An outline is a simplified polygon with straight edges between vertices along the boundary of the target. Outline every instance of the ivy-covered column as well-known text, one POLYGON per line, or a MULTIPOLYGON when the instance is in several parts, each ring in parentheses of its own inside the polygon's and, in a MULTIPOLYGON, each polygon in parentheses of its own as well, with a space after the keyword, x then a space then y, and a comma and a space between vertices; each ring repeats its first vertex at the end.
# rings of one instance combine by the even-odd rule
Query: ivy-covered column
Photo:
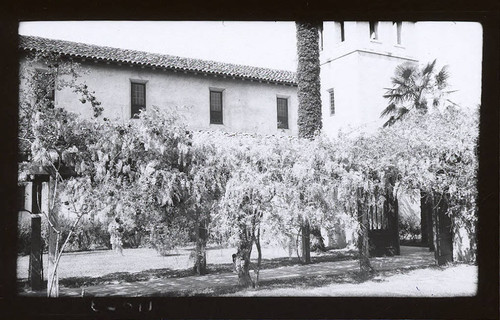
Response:
MULTIPOLYGON (((297 21, 296 24, 298 67, 297 69, 298 97, 298 131, 299 137, 303 138, 312 139, 322 128, 321 100, 320 89, 320 72, 319 49, 319 23, 310 21, 297 21)), ((310 227, 308 222, 304 222, 308 225, 302 225, 302 253, 305 263, 310 263, 310 227)))
POLYGON ((312 139, 322 127, 321 101, 320 88, 320 72, 319 49, 319 38, 318 23, 310 22, 296 21, 297 43, 298 67, 297 69, 298 99, 299 104, 298 109, 298 125, 299 137, 312 139))

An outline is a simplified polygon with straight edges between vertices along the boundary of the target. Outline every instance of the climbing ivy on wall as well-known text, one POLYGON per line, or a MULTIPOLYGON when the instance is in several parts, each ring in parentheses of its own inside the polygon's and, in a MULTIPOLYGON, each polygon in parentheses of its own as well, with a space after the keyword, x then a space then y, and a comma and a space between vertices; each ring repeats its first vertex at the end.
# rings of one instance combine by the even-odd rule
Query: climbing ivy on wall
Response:
POLYGON ((311 22, 306 22, 296 21, 298 65, 297 74, 299 107, 298 108, 298 122, 299 136, 305 138, 312 138, 315 134, 321 130, 322 126, 320 85, 319 39, 318 28, 318 24, 311 22))

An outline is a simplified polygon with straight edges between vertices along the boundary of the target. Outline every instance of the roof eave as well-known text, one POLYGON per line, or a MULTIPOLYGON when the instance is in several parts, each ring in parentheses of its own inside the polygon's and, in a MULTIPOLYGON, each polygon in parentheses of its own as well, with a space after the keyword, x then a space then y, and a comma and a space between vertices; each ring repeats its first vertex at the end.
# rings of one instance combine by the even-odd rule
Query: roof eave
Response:
POLYGON ((270 79, 248 76, 231 74, 213 71, 213 72, 204 70, 194 69, 186 69, 178 67, 172 66, 166 66, 157 64, 136 62, 137 61, 129 61, 125 59, 116 59, 82 55, 75 53, 69 53, 56 50, 51 50, 41 49, 32 47, 20 46, 21 49, 33 52, 40 51, 42 52, 49 51, 66 57, 83 59, 84 60, 96 60, 101 62, 112 63, 127 64, 144 67, 156 68, 161 69, 204 74, 218 76, 237 78, 239 79, 260 82, 292 86, 297 86, 297 83, 295 82, 284 80, 283 81, 279 80, 270 79))

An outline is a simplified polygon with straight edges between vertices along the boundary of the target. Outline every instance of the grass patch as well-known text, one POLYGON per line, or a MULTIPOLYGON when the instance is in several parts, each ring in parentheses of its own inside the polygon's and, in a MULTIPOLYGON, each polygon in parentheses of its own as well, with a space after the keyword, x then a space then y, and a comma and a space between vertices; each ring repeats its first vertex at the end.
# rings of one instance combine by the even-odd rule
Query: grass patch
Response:
MULTIPOLYGON (((182 278, 197 275, 192 268, 180 269, 160 268, 158 269, 151 269, 138 272, 116 272, 97 277, 82 276, 78 277, 68 277, 59 279, 59 285, 63 287, 72 288, 78 288, 86 286, 126 283, 130 283, 140 281, 146 281, 159 278, 165 279, 168 278, 182 278)), ((333 250, 321 254, 317 256, 312 257, 312 264, 350 260, 359 258, 356 250, 333 250)), ((269 259, 263 259, 261 265, 261 270, 288 266, 301 265, 301 263, 297 257, 290 258, 285 257, 269 259)), ((217 274, 233 272, 233 263, 207 264, 207 270, 208 274, 217 274)), ((29 289, 28 279, 18 280, 18 287, 21 291, 25 291, 29 289)), ((255 269, 256 265, 253 261, 250 268, 255 269)), ((206 294, 212 294, 207 291, 206 294)))

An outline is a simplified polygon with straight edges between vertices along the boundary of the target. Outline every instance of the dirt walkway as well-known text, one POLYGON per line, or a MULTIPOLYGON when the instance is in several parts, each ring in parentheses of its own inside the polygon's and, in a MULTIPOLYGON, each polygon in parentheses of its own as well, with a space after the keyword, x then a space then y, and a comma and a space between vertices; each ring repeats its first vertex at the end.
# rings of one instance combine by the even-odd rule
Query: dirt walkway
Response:
MULTIPOLYGON (((236 273, 225 273, 223 274, 211 274, 203 276, 193 276, 181 278, 157 279, 146 281, 89 286, 84 288, 85 296, 158 296, 170 293, 180 293, 185 292, 208 293, 215 288, 235 287, 238 281, 236 273)), ((284 279, 290 279, 308 276, 324 276, 339 275, 347 272, 359 270, 358 260, 327 262, 308 265, 300 265, 261 270, 259 280, 264 281, 284 279)), ((427 248, 401 247, 401 255, 393 257, 371 258, 372 266, 379 271, 429 266, 435 264, 433 254, 427 248)), ((82 296, 82 289, 60 287, 60 296, 82 296)))

